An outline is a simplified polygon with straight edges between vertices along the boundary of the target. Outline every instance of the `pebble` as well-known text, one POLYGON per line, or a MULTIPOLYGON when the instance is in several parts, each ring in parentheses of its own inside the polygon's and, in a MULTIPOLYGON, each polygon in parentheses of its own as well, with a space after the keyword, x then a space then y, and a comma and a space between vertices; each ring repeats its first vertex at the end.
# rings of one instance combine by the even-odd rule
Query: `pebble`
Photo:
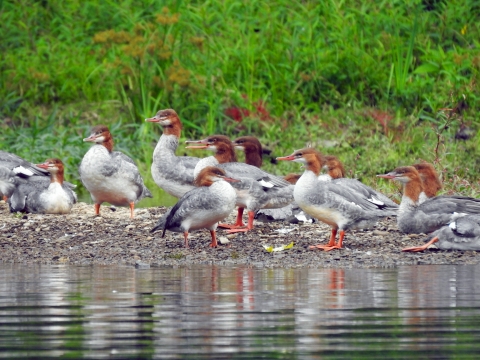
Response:
MULTIPOLYGON (((402 253, 401 248, 408 246, 423 245, 427 236, 420 234, 402 234, 397 230, 395 219, 384 219, 372 230, 346 232, 343 249, 326 252, 317 249, 309 250, 310 245, 327 243, 330 235, 330 226, 321 223, 292 225, 280 223, 263 223, 256 221, 254 229, 245 233, 229 234, 221 228, 217 232, 220 246, 215 249, 209 248, 210 235, 207 230, 193 231, 190 236, 189 249, 183 248, 183 234, 167 232, 165 238, 151 235, 149 231, 153 224, 167 209, 159 207, 138 210, 133 221, 129 217, 129 208, 118 207, 115 212, 101 210, 101 216, 93 217, 91 205, 77 203, 69 215, 46 215, 30 214, 21 217, 10 214, 5 203, 0 204, 0 223, 3 228, 0 234, 0 261, 25 263, 100 264, 104 265, 119 264, 134 266, 138 269, 163 266, 180 267, 198 264, 210 264, 226 266, 245 266, 258 268, 333 267, 378 268, 417 264, 475 264, 480 262, 480 254, 474 251, 464 252, 433 250, 434 246, 422 253, 402 253), (295 246, 291 249, 269 254, 263 247, 264 243, 275 247, 293 242, 295 246), (288 233, 282 234, 275 231, 286 228, 294 230, 288 233)), ((235 222, 236 211, 232 215, 224 222, 235 222)))

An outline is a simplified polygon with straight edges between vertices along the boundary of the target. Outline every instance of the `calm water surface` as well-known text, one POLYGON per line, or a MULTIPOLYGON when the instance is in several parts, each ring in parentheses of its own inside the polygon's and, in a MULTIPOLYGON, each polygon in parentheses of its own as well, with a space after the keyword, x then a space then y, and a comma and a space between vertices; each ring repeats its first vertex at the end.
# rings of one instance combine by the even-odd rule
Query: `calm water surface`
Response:
POLYGON ((425 358, 445 359, 478 358, 480 353, 480 266, 425 266, 388 269, 260 269, 215 267, 169 268, 142 270, 126 267, 29 266, 0 264, 0 358, 24 357, 37 358, 59 357, 80 358, 239 359, 243 358, 312 359, 362 358, 366 359, 425 358))

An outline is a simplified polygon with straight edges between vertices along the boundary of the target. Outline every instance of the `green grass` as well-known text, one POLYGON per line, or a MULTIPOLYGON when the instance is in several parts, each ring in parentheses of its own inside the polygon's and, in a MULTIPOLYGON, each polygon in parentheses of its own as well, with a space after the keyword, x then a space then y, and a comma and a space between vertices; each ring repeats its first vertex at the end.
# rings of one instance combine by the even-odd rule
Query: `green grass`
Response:
MULTIPOLYGON (((395 187, 373 175, 422 159, 436 162, 446 181, 446 190, 478 196, 478 134, 466 141, 455 141, 454 136, 461 125, 478 129, 480 54, 480 24, 476 15, 480 12, 480 5, 474 0, 441 2, 399 1, 374 2, 362 0, 348 2, 328 1, 183 1, 127 0, 119 2, 74 1, 0 1, 0 89, 1 147, 37 163, 55 155, 67 163, 67 179, 78 183, 77 167, 89 145, 82 142, 91 126, 103 123, 111 128, 118 149, 135 158, 147 183, 156 196, 145 205, 170 204, 176 200, 156 189, 149 172, 153 148, 161 132, 158 127, 142 121, 163 108, 175 108, 184 123, 184 138, 196 138, 215 133, 231 135, 255 134, 279 156, 310 143, 325 153, 337 155, 345 162, 349 174, 390 193, 399 193, 395 187), (226 109, 243 109, 251 115, 237 122, 226 116, 226 109), (456 108, 458 104, 467 104, 449 119, 441 109, 456 108), (333 140, 337 146, 326 147, 333 140)), ((266 169, 279 174, 299 170, 296 165, 283 163, 276 166, 267 164, 266 169)))

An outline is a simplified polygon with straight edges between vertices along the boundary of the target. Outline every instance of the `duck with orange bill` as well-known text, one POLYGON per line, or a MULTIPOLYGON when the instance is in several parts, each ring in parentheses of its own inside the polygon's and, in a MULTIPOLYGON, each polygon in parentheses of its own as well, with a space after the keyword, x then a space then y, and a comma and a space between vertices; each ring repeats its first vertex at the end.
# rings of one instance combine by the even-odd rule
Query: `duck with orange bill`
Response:
POLYGON ((232 225, 222 224, 218 226, 229 228, 229 232, 244 232, 253 229, 253 224, 255 211, 262 208, 275 208, 285 206, 293 201, 293 186, 283 179, 274 175, 268 173, 254 166, 243 163, 236 162, 235 150, 233 145, 228 137, 221 135, 212 135, 202 140, 188 141, 189 144, 199 144, 188 146, 188 148, 207 149, 214 151, 214 155, 203 159, 198 163, 195 172, 197 172, 205 166, 217 164, 218 167, 226 171, 227 175, 240 180, 238 183, 232 184, 237 193, 237 202, 238 210, 236 223, 232 225), (246 228, 243 223, 242 218, 243 212, 246 207, 248 214, 248 222, 246 228))
POLYGON ((402 249, 402 251, 409 252, 418 252, 426 250, 430 245, 434 244, 438 249, 445 250, 464 250, 462 251, 472 250, 476 251, 480 250, 480 215, 466 215, 455 220, 448 225, 441 228, 432 233, 427 239, 427 243, 422 246, 416 247, 410 247, 402 249))
POLYGON ((43 178, 39 179, 30 179, 19 184, 8 199, 8 202, 11 212, 24 212, 50 214, 66 214, 70 212, 72 207, 77 201, 77 197, 74 191, 69 186, 64 183, 64 163, 59 159, 54 158, 48 159, 44 162, 35 166, 50 172, 50 181, 47 185, 43 178))
MULTIPOLYGON (((11 196, 17 186, 21 184, 25 184, 30 181, 35 181, 37 186, 40 186, 45 188, 49 186, 50 182, 50 174, 47 170, 40 168, 34 164, 14 154, 0 150, 0 196, 3 196, 5 201, 11 196)), ((77 185, 64 181, 63 183, 71 189, 75 189, 77 185)))
POLYGON ((179 139, 181 134, 182 124, 178 115, 173 109, 159 110, 154 117, 145 119, 148 122, 158 123, 162 127, 163 132, 154 150, 151 168, 151 174, 156 184, 170 195, 179 198, 188 191, 194 189, 194 168, 200 159, 195 157, 185 156, 177 156, 176 153, 179 143, 179 139))
POLYGON ((103 125, 98 125, 91 129, 90 136, 84 139, 85 142, 93 142, 94 144, 84 156, 79 167, 80 177, 87 190, 88 190, 94 203, 95 215, 100 215, 100 206, 104 201, 116 206, 130 206, 130 218, 134 218, 134 209, 135 203, 145 197, 152 197, 152 194, 144 184, 142 177, 135 163, 131 158, 119 151, 113 151, 113 138, 108 128, 103 125))
POLYGON ((189 247, 188 240, 189 232, 194 230, 205 229, 210 230, 211 238, 210 247, 217 247, 216 232, 217 224, 231 213, 235 206, 236 198, 236 192, 229 183, 235 183, 239 180, 227 176, 225 171, 216 167, 208 166, 200 171, 195 180, 196 187, 182 196, 177 203, 162 216, 156 225, 151 231, 163 230, 162 237, 164 237, 166 230, 183 233, 185 248, 189 247))
POLYGON ((301 209, 311 216, 331 226, 332 231, 329 243, 325 245, 313 245, 312 249, 322 249, 326 251, 342 248, 345 232, 350 229, 371 227, 383 217, 396 215, 398 206, 393 207, 355 191, 344 185, 330 181, 319 181, 318 179, 323 163, 321 154, 313 148, 307 148, 295 151, 291 155, 277 158, 277 160, 292 161, 303 164, 305 171, 295 185, 294 194, 295 201, 301 209), (339 241, 335 242, 337 231, 339 231, 339 241))
POLYGON ((397 168, 391 172, 383 175, 376 175, 379 177, 389 179, 400 182, 403 187, 403 194, 397 218, 397 224, 400 231, 406 233, 430 233, 442 227, 447 225, 462 216, 480 214, 480 199, 460 196, 439 196, 424 200, 427 198, 424 191, 424 186, 420 175, 414 166, 405 166, 397 168))

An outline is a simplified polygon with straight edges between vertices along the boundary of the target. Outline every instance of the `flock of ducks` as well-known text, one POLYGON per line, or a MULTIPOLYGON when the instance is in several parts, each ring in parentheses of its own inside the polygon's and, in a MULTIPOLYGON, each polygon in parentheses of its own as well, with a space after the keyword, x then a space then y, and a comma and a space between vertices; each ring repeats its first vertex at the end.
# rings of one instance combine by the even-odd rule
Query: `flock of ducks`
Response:
MULTIPOLYGON (((460 196, 436 196, 442 185, 432 164, 425 163, 401 167, 379 177, 400 182, 403 187, 403 196, 399 205, 384 195, 356 180, 345 178, 345 171, 340 161, 335 156, 325 156, 312 148, 297 150, 290 155, 276 158, 303 164, 304 174, 291 174, 281 177, 262 171, 262 146, 255 137, 245 136, 232 141, 224 135, 213 135, 201 140, 187 141, 187 148, 212 151, 212 156, 201 158, 176 155, 182 128, 181 122, 175 110, 166 109, 145 121, 160 124, 164 132, 154 150, 151 171, 154 182, 166 192, 178 198, 178 202, 161 217, 152 231, 161 230, 163 238, 166 230, 183 233, 187 249, 189 232, 200 229, 208 229, 211 234, 210 247, 217 247, 216 227, 226 228, 229 233, 250 231, 254 226, 254 219, 287 220, 312 218, 327 224, 332 228, 329 243, 314 245, 309 248, 328 251, 342 248, 346 230, 371 228, 380 218, 396 216, 399 231, 406 233, 431 234, 425 246, 402 249, 406 251, 422 251, 435 242, 440 249, 480 250, 480 199, 460 196), (234 224, 220 223, 237 207, 237 218, 234 224), (236 148, 245 152, 245 164, 237 161, 236 148), (245 209, 248 215, 247 225, 242 221, 245 209)), ((8 203, 11 212, 24 212, 62 214, 69 213, 77 199, 74 185, 64 181, 64 165, 60 159, 47 159, 44 163, 35 165, 11 153, 0 151, 0 193, 8 203)), ((79 171, 81 180, 93 199, 95 215, 100 215, 100 206, 104 201, 116 206, 128 206, 133 219, 135 203, 145 197, 153 197, 146 187, 134 161, 123 153, 113 150, 113 138, 107 126, 98 125, 84 141, 94 143, 80 162, 79 171)))

